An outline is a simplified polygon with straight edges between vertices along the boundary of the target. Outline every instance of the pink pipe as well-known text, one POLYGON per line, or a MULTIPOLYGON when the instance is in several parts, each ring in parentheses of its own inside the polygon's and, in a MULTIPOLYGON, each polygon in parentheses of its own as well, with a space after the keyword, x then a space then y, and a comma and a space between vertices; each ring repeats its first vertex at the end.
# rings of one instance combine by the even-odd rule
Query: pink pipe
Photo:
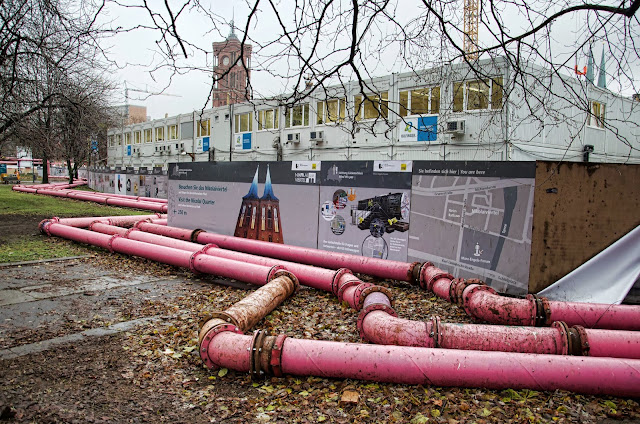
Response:
MULTIPOLYGON (((203 231, 197 231, 195 241, 204 244, 213 243, 223 248, 262 256, 266 256, 331 269, 347 268, 355 272, 361 272, 370 275, 404 281, 412 281, 412 273, 414 265, 402 262, 365 257, 342 253, 330 252, 317 249, 294 246, 247 239, 237 237, 220 235, 203 231)), ((169 230, 165 228, 159 228, 149 225, 139 228, 149 232, 190 241, 194 232, 192 230, 173 228, 169 230)))
MULTIPOLYGON (((116 197, 140 201, 144 201, 160 203, 164 203, 164 204, 168 203, 168 199, 153 198, 141 196, 134 196, 130 195, 106 193, 98 192, 88 192, 96 196, 105 197, 110 197, 108 198, 116 197)), ((69 192, 77 193, 77 191, 67 190, 69 192)))
MULTIPOLYGON (((631 359, 578 357, 496 352, 468 351, 359 344, 286 338, 283 343, 279 363, 282 374, 307 376, 312 375, 327 378, 343 378, 406 384, 503 389, 509 388, 554 391, 558 389, 588 394, 633 397, 640 396, 640 361, 631 359)), ((224 331, 216 335, 208 346, 207 353, 214 365, 245 372, 249 370, 253 341, 253 336, 224 331)), ((274 353, 273 349, 270 353, 272 364, 274 353)))
POLYGON ((155 219, 150 219, 150 221, 148 222, 158 225, 162 225, 166 226, 168 220, 165 218, 157 218, 155 219))
POLYGON ((98 221, 111 224, 111 225, 126 226, 132 225, 141 220, 158 218, 157 214, 152 215, 140 215, 118 216, 94 217, 63 218, 53 218, 57 223, 74 227, 87 228, 92 222, 98 221))
MULTIPOLYGON (((568 329, 577 335, 577 330, 558 325, 540 328, 530 327, 512 327, 496 325, 487 325, 442 323, 437 316, 425 322, 407 320, 393 316, 382 310, 371 310, 359 324, 360 332, 364 340, 377 344, 434 348, 513 352, 560 355, 575 354, 582 356, 582 346, 571 346, 567 334, 568 329)), ((631 331, 603 330, 583 329, 585 341, 589 344, 584 356, 629 358, 640 359, 640 333, 631 331)))
POLYGON ((549 301, 544 298, 538 298, 529 294, 525 299, 502 296, 479 280, 454 280, 452 276, 429 263, 424 263, 420 271, 420 283, 421 287, 448 301, 455 302, 463 305, 466 312, 475 318, 495 324, 537 326, 549 325, 556 321, 561 321, 570 326, 582 326, 590 328, 599 328, 623 330, 640 330, 640 307, 629 305, 616 305, 549 301))
POLYGON ((269 281, 270 277, 278 268, 244 263, 222 258, 215 258, 207 255, 194 253, 178 249, 155 245, 125 238, 118 235, 114 236, 59 224, 50 221, 43 224, 42 228, 48 235, 53 235, 88 244, 99 246, 112 251, 141 257, 176 266, 186 267, 195 271, 238 280, 257 285, 264 285, 269 281))

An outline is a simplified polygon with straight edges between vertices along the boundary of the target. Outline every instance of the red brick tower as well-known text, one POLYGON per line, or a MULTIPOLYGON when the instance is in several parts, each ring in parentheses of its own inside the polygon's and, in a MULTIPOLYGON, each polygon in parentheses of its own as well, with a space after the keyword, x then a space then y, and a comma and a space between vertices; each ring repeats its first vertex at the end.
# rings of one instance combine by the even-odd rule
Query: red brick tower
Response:
POLYGON ((279 205, 279 199, 275 196, 273 192, 270 174, 269 165, 267 165, 267 170, 264 193, 260 199, 259 206, 260 207, 259 214, 260 222, 259 220, 258 240, 280 243, 284 243, 283 239, 280 214, 279 205))
POLYGON ((241 42, 236 35, 234 31, 234 23, 232 20, 231 25, 231 32, 225 41, 213 43, 214 65, 213 69, 215 78, 222 78, 214 83, 212 94, 212 106, 216 107, 243 102, 252 98, 251 88, 249 83, 250 79, 250 73, 252 46, 248 44, 241 46, 241 42))
POLYGON ((258 195, 258 177, 259 165, 247 195, 243 196, 242 201, 234 234, 235 237, 239 237, 251 239, 257 239, 258 235, 260 202, 258 195))

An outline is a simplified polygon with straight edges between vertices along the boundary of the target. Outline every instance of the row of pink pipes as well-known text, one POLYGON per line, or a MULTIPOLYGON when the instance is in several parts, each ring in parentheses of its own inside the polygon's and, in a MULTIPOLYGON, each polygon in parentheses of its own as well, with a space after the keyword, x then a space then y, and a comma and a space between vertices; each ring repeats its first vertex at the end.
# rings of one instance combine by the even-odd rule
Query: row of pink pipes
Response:
POLYGON ((78 200, 90 201, 112 206, 128 207, 162 213, 167 213, 167 199, 161 199, 138 196, 133 196, 118 194, 110 194, 98 192, 93 192, 73 190, 73 188, 82 185, 86 185, 86 181, 79 181, 72 184, 61 184, 25 185, 20 184, 13 187, 13 190, 23 192, 53 196, 70 198, 78 200))
MULTIPOLYGON (((359 311, 358 328, 363 339, 388 346, 292 339, 283 335, 271 337, 259 331, 252 336, 242 335, 249 327, 240 324, 223 312, 203 326, 200 334, 202 358, 209 367, 222 366, 255 374, 270 373, 276 375, 289 374, 352 378, 400 383, 493 388, 530 388, 540 390, 562 389, 585 393, 640 396, 640 338, 636 332, 586 329, 573 323, 556 323, 550 328, 535 328, 474 325, 444 324, 436 316, 426 323, 399 319, 393 310, 389 294, 385 288, 361 281, 343 266, 381 277, 409 281, 417 276, 419 284, 431 289, 442 280, 448 280, 451 288, 462 287, 460 294, 485 292, 500 298, 494 291, 480 283, 456 280, 429 264, 408 264, 246 240, 197 231, 178 229, 141 221, 132 229, 119 228, 109 224, 126 225, 139 218, 131 217, 131 221, 91 223, 90 230, 71 227, 80 224, 72 219, 43 222, 42 229, 47 233, 106 248, 112 251, 139 256, 208 273, 261 285, 267 284, 277 272, 289 271, 308 286, 330 291, 359 311), (238 248, 248 241, 256 250, 274 248, 269 256, 289 256, 301 262, 313 262, 317 267, 227 250, 210 244, 204 246, 187 240, 209 243, 213 241, 222 247, 238 248), (550 354, 591 355, 587 356, 554 356, 550 354), (318 267, 342 268, 335 271, 318 267), (513 353, 517 351, 537 353, 513 353)), ((620 306, 615 315, 638 316, 639 308, 620 306)), ((580 312, 581 304, 570 304, 571 308, 580 312)), ((637 319, 624 327, 638 326, 637 319)), ((616 320, 600 320, 617 326, 616 320)), ((540 319, 534 319, 531 324, 541 323, 540 319)), ((536 306, 541 299, 533 299, 536 306)))

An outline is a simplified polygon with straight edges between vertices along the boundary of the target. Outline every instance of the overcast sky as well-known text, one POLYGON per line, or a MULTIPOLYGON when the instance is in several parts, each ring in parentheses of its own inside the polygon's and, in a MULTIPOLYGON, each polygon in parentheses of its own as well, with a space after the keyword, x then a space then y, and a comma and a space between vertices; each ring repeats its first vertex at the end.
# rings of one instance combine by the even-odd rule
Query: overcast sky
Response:
MULTIPOLYGON (((224 40, 230 31, 229 23, 233 15, 237 28, 236 32, 241 38, 250 8, 245 1, 202 0, 210 16, 200 11, 184 10, 177 20, 177 28, 181 36, 196 47, 187 46, 188 60, 176 49, 179 66, 190 66, 194 69, 179 75, 163 67, 168 62, 159 54, 157 44, 161 34, 157 31, 139 29, 115 36, 105 41, 109 56, 116 61, 118 68, 110 76, 120 85, 112 104, 125 104, 125 82, 130 89, 128 103, 147 106, 147 115, 154 119, 211 107, 207 99, 211 85, 211 73, 212 67, 211 42, 224 40), (157 93, 163 92, 163 95, 150 95, 132 90, 134 89, 157 93)), ((252 83, 257 97, 275 95, 290 91, 292 82, 285 79, 273 77, 273 73, 294 74, 296 64, 275 54, 273 58, 259 67, 254 60, 252 83)), ((386 26, 380 24, 372 33, 372 38, 379 38, 371 43, 367 66, 369 73, 376 76, 408 70, 398 58, 398 46, 387 47, 381 60, 376 56, 378 43, 388 35, 386 26)), ((579 32, 586 23, 585 15, 573 15, 552 25, 555 38, 562 41, 554 48, 554 59, 577 49, 575 42, 575 32, 579 32)), ((112 4, 100 17, 105 23, 124 28, 152 24, 149 15, 145 10, 119 7, 112 4)), ((255 42, 267 43, 280 33, 275 17, 264 3, 248 33, 254 39, 254 51, 258 48, 255 42)), ((399 22, 409 22, 416 14, 418 4, 407 7, 406 1, 399 1, 403 7, 391 8, 399 22)), ((508 17, 514 31, 524 27, 523 15, 515 7, 501 11, 508 17)), ((339 36, 321 40, 326 51, 349 42, 348 37, 339 36)), ((480 27, 480 43, 485 45, 491 42, 489 30, 480 27)), ((287 11, 289 0, 279 0, 280 12, 288 19, 287 11)), ((595 60, 598 65, 602 47, 602 42, 594 44, 595 60)), ((152 5, 162 11, 164 6, 158 1, 150 1, 152 5)), ((582 53, 580 67, 587 64, 582 53)), ((461 15, 463 2, 454 2, 459 4, 461 15)), ((574 59, 566 64, 572 68, 574 59)), ((608 82, 610 88, 615 85, 612 80, 608 82)))

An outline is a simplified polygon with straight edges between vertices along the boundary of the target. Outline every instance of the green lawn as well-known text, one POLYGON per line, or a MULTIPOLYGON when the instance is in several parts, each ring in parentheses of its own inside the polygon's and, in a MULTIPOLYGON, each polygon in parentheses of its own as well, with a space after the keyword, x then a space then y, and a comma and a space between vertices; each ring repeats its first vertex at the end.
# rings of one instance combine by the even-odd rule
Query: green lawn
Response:
POLYGON ((85 254, 93 252, 92 248, 65 240, 50 237, 39 234, 38 223, 43 219, 54 217, 108 216, 131 215, 145 215, 151 212, 102 205, 90 202, 13 191, 11 185, 0 185, 0 263, 47 259, 85 254))

